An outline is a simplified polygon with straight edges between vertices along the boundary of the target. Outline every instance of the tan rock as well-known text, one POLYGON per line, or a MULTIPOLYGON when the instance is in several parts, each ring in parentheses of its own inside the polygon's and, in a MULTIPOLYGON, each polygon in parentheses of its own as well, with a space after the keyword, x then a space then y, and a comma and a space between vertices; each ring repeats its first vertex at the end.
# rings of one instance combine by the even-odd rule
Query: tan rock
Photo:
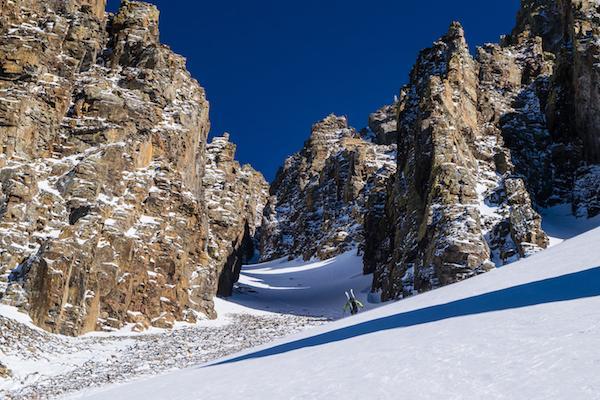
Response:
MULTIPOLYGON (((302 150, 288 158, 271 186, 271 196, 267 205, 261 235, 261 256, 264 261, 285 256, 294 257, 327 259, 356 247, 362 248, 365 242, 362 226, 369 195, 385 186, 386 178, 395 172, 395 145, 378 144, 371 131, 361 134, 349 126, 346 118, 332 115, 313 125, 311 135, 302 150)), ((377 122, 372 122, 371 126, 376 127, 377 122)), ((393 108, 384 108, 384 112, 393 108)), ((388 119, 380 115, 381 120, 388 119)))
POLYGON ((365 271, 374 273, 373 291, 381 291, 383 300, 405 296, 455 282, 486 271, 512 258, 527 255, 548 245, 548 240, 541 228, 541 218, 534 210, 522 180, 508 177, 514 166, 503 144, 502 129, 498 127, 524 84, 532 75, 549 71, 536 42, 525 45, 521 51, 531 51, 532 57, 526 62, 501 47, 489 45, 479 50, 478 60, 471 57, 461 25, 453 22, 446 34, 431 47, 422 51, 412 72, 410 84, 402 90, 398 105, 398 123, 399 139, 398 170, 392 185, 388 186, 384 211, 376 209, 367 213, 367 237, 375 238, 367 242, 365 253, 365 271), (505 98, 498 98, 499 88, 509 95, 505 98))
POLYGON ((238 280, 242 263, 252 261, 257 246, 255 239, 259 233, 262 222, 262 213, 268 198, 269 187, 263 176, 248 165, 241 166, 235 159, 236 146, 229 141, 229 134, 225 133, 222 137, 215 137, 207 147, 207 164, 203 183, 209 220, 207 250, 209 256, 208 261, 219 274, 218 285, 214 287, 212 294, 223 296, 231 296, 234 283, 238 280))
MULTIPOLYGON (((185 60, 158 42, 158 10, 150 4, 124 1, 116 16, 104 14, 104 0, 41 1, 25 0, 18 2, 1 2, 0 26, 15 26, 10 30, 0 29, 0 69, 0 88, 3 100, 0 107, 0 232, 0 300, 27 310, 35 323, 49 331, 76 336, 91 330, 115 330, 130 322, 139 330, 152 326, 171 327, 176 320, 195 321, 198 315, 215 316, 213 299, 223 267, 207 255, 209 216, 206 212, 203 183, 209 125, 206 94, 185 68, 185 60)), ((246 221, 234 220, 241 225, 229 228, 243 233, 246 221)), ((227 259, 232 247, 220 250, 222 259, 227 259)))
POLYGON ((4 379, 9 378, 12 376, 12 371, 11 373, 10 369, 0 362, 0 378, 4 379))

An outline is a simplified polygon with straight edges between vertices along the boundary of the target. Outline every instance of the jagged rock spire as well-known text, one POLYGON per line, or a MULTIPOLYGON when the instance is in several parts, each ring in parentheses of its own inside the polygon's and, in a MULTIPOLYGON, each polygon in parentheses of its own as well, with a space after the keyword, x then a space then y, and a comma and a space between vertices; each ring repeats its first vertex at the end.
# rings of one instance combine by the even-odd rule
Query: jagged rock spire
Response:
POLYGON ((454 282, 491 269, 497 263, 528 254, 547 245, 547 239, 540 226, 540 217, 534 211, 522 181, 499 173, 494 158, 502 143, 501 132, 482 123, 482 114, 489 109, 487 86, 480 84, 480 67, 469 53, 464 31, 460 24, 452 23, 447 33, 429 48, 422 51, 412 72, 409 85, 402 90, 399 104, 398 127, 399 135, 398 168, 393 185, 389 186, 385 212, 368 210, 366 237, 377 238, 367 242, 365 253, 365 270, 374 272, 373 290, 380 290, 384 299, 399 297, 454 282), (493 203, 494 212, 483 212, 493 203))
POLYGON ((207 159, 205 175, 203 181, 209 225, 208 229, 207 252, 209 254, 211 267, 219 273, 219 280, 217 294, 221 296, 231 296, 234 283, 238 280, 242 264, 251 260, 258 245, 255 239, 262 222, 262 213, 268 198, 269 185, 261 174, 248 165, 241 166, 235 159, 236 145, 229 141, 229 132, 215 137, 207 146, 207 159))
POLYGON ((558 49, 564 33, 564 17, 562 14, 564 9, 572 0, 521 0, 521 6, 517 15, 517 20, 516 25, 511 34, 510 39, 511 44, 520 44, 537 36, 541 37, 543 41, 544 49, 550 51, 554 51, 558 49))
POLYGON ((315 256, 324 259, 339 254, 356 246, 363 246, 362 220, 370 193, 385 187, 384 179, 395 171, 395 145, 388 146, 375 144, 360 137, 357 131, 349 126, 346 118, 331 114, 313 125, 310 137, 303 149, 286 160, 271 187, 271 197, 265 209, 265 216, 261 237, 261 256, 264 261, 284 256, 310 258, 315 256))

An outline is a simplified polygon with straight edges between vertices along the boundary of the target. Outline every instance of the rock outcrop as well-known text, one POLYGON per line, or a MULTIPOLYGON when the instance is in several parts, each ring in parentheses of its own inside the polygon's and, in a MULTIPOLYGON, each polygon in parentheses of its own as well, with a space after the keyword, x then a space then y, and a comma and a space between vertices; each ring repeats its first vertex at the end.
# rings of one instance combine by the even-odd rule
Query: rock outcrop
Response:
POLYGON ((397 113, 398 109, 397 98, 393 105, 386 105, 370 115, 368 122, 368 127, 365 131, 361 132, 368 137, 370 136, 373 142, 382 145, 396 145, 398 133, 397 128, 397 113))
MULTIPOLYGON (((527 252, 523 238, 507 237, 511 228, 512 209, 506 203, 511 197, 507 192, 511 189, 513 195, 526 195, 521 180, 507 179, 497 173, 494 161, 499 138, 498 132, 491 132, 480 128, 478 69, 468 50, 462 27, 455 22, 446 35, 436 42, 432 48, 422 51, 411 75, 410 84, 403 89, 400 97, 398 123, 398 171, 389 192, 386 213, 387 241, 373 242, 374 249, 369 248, 367 253, 380 256, 365 260, 365 269, 375 271, 373 289, 382 291, 384 300, 447 284, 490 269, 494 264, 489 260, 494 256, 486 239, 493 235, 509 243, 498 243, 502 259, 507 251, 514 254, 527 252), (490 195, 495 195, 494 204, 490 204, 490 195), (385 246, 385 251, 379 250, 380 242, 385 246), (494 235, 502 228, 501 235, 494 235)), ((531 245, 545 246, 547 240, 539 228, 540 218, 530 209, 529 198, 520 199, 525 214, 532 216, 537 241, 531 245)), ((377 230, 373 235, 382 236, 377 230)))
POLYGON ((378 144, 372 132, 359 133, 348 125, 346 118, 332 115, 313 125, 311 136, 301 151, 288 158, 271 186, 270 192, 271 196, 266 207, 261 237, 261 260, 269 260, 283 256, 326 259, 363 244, 363 220, 370 195, 385 186, 385 179, 393 173, 395 168, 395 145, 378 144))
POLYGON ((582 218, 591 218, 600 214, 600 165, 597 164, 586 167, 581 167, 576 172, 573 194, 573 206, 575 215, 582 218))
POLYGON ((312 135, 302 151, 287 160, 271 189, 272 197, 266 209, 263 242, 263 260, 286 255, 327 258, 358 244, 364 251, 364 273, 374 273, 373 290, 381 293, 383 300, 401 297, 461 280, 537 252, 550 243, 535 208, 570 202, 577 215, 590 217, 599 214, 598 146, 600 123, 598 119, 599 19, 597 2, 578 0, 567 1, 523 0, 514 31, 499 44, 488 44, 478 49, 474 58, 469 51, 462 26, 454 22, 445 36, 421 52, 408 82, 393 105, 381 108, 369 117, 369 127, 357 135, 342 119, 331 116, 313 127, 312 135), (397 172, 387 159, 382 173, 370 168, 373 157, 357 153, 356 142, 370 154, 383 154, 397 143, 397 172))
POLYGON ((204 91, 185 69, 185 60, 160 43, 156 6, 124 0, 117 15, 104 13, 105 0, 0 0, 0 301, 17 306, 29 313, 35 323, 52 332, 75 335, 94 330, 116 330, 130 322, 138 331, 150 326, 172 327, 176 320, 194 321, 201 315, 214 317, 213 296, 229 296, 243 262, 255 258, 259 240, 262 261, 281 257, 328 258, 356 247, 364 256, 364 272, 374 274, 373 287, 387 301, 461 280, 533 253, 549 245, 536 208, 569 202, 577 216, 590 217, 600 214, 600 10, 596 0, 523 0, 515 29, 498 44, 486 44, 470 54, 461 24, 453 22, 447 34, 419 54, 408 83, 393 102, 370 115, 367 128, 359 132, 348 125, 346 118, 332 115, 315 124, 303 149, 287 159, 270 188, 260 174, 234 160, 235 147, 224 134, 207 145, 209 107, 204 91))
POLYGON ((598 214, 598 145, 600 124, 597 120, 598 90, 598 7, 595 1, 561 1, 523 0, 515 30, 498 45, 488 44, 478 49, 475 59, 470 55, 461 25, 453 23, 446 35, 420 54, 408 85, 400 91, 398 122, 398 171, 389 187, 384 215, 372 211, 376 224, 368 225, 366 235, 378 238, 369 242, 365 254, 365 270, 374 272, 373 291, 380 291, 384 300, 408 295, 460 280, 544 248, 548 243, 535 207, 571 202, 579 215, 592 216, 598 214))
POLYGON ((12 373, 1 361, 0 364, 0 378, 5 379, 10 378, 12 374, 12 373))
POLYGON ((546 114, 548 118, 548 127, 553 135, 553 139, 561 144, 575 142, 581 145, 579 149, 582 153, 583 159, 589 163, 600 163, 600 136, 597 131, 600 124, 600 14, 598 2, 594 0, 524 0, 517 19, 517 25, 508 39, 509 44, 518 45, 537 39, 545 51, 549 52, 556 59, 554 72, 550 84, 546 114))
MULTIPOLYGON (((0 300, 26 310, 36 324, 52 332, 75 335, 94 330, 115 330, 130 322, 137 329, 172 326, 176 320, 194 321, 198 315, 214 316, 213 300, 228 251, 238 251, 235 245, 209 255, 215 235, 209 217, 218 222, 211 208, 207 216, 204 195, 204 177, 209 106, 204 91, 185 69, 185 60, 159 42, 158 9, 143 2, 123 1, 117 15, 104 13, 105 0, 1 0, 0 13, 0 300)), ((247 224, 251 232, 257 226, 241 217, 232 222, 235 233, 222 238, 234 241, 247 224)), ((237 180, 261 181, 244 168, 237 180)))
POLYGON ((215 270, 220 271, 217 294, 221 296, 231 296, 233 285, 238 280, 242 263, 251 261, 257 252, 259 231, 262 221, 262 214, 269 196, 269 186, 262 175, 248 165, 241 166, 234 158, 236 146, 229 141, 228 133, 221 137, 215 137, 207 147, 207 160, 206 171, 203 182, 205 190, 206 204, 209 221, 209 239, 207 243, 207 253, 215 270))

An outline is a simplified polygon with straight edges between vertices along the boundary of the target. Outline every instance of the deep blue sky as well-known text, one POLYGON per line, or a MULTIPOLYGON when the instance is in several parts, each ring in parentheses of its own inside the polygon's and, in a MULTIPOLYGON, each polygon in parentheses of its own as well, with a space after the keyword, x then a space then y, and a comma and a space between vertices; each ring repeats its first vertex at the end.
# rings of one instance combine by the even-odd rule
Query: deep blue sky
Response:
MULTIPOLYGON (((420 49, 428 46, 445 32, 452 20, 458 20, 464 25, 469 43, 472 47, 487 42, 497 42, 500 35, 512 30, 519 0, 429 0, 425 1, 401 0, 151 0, 161 11, 161 41, 187 58, 190 71, 206 90, 211 106, 212 136, 227 130, 238 147, 237 158, 244 163, 250 163, 271 181, 285 157, 299 150, 309 135, 311 124, 332 112, 348 116, 352 125, 359 129, 365 126, 369 113, 390 102, 404 83, 420 49)), ((115 11, 121 0, 108 0, 109 10, 115 11)))

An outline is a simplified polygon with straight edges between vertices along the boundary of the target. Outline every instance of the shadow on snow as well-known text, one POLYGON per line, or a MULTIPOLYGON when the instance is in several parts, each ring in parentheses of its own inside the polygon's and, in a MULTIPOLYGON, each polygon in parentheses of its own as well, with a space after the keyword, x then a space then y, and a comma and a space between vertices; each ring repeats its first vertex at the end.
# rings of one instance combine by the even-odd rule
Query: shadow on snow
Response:
POLYGON ((600 266, 586 270, 524 284, 442 304, 388 316, 337 329, 328 332, 286 343, 209 365, 207 367, 275 355, 307 347, 318 346, 328 343, 340 341, 376 332, 418 325, 456 317, 480 314, 489 312, 520 308, 542 304, 592 297, 600 295, 600 266))

